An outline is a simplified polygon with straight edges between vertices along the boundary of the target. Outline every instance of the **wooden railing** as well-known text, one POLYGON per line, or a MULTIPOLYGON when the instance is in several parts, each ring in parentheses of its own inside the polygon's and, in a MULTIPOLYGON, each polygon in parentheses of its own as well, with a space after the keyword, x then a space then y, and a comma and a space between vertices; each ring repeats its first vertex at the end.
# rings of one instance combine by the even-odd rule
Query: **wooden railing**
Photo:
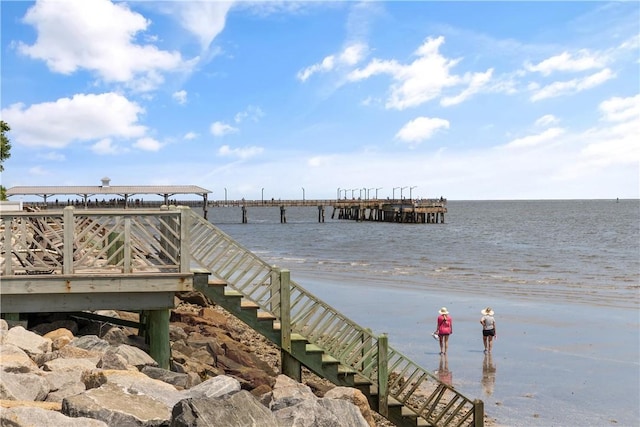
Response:
POLYGON ((191 211, 186 208, 170 210, 161 210, 109 211, 76 209, 68 207, 60 211, 37 211, 33 212, 15 211, 2 212, 0 243, 1 250, 0 271, 3 276, 26 274, 71 274, 89 271, 105 273, 114 271, 129 274, 155 272, 190 272, 188 252, 182 245, 186 245, 183 232, 186 228, 182 226, 187 215, 191 217, 191 211))
POLYGON ((393 397, 434 425, 483 425, 483 403, 468 398, 451 386, 441 382, 431 373, 422 368, 396 349, 385 345, 386 351, 380 356, 380 339, 369 330, 360 326, 292 280, 288 280, 289 286, 283 291, 290 295, 285 300, 289 306, 285 313, 281 306, 281 287, 279 270, 261 259, 203 218, 195 215, 189 222, 189 250, 192 262, 223 280, 233 289, 241 293, 248 299, 259 305, 261 309, 274 315, 282 322, 281 330, 300 334, 345 365, 356 370, 378 388, 383 400, 393 397))

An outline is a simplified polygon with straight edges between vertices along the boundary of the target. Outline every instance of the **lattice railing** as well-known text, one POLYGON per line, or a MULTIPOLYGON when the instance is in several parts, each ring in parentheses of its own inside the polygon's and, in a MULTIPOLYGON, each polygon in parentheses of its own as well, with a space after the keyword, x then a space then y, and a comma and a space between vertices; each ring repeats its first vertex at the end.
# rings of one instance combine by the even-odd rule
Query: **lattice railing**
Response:
POLYGON ((71 274, 83 271, 103 272, 118 271, 124 273, 163 272, 178 272, 188 270, 188 257, 183 257, 181 229, 183 210, 140 210, 122 211, 76 210, 69 207, 57 212, 2 212, 0 240, 0 270, 2 275, 31 274, 71 274))

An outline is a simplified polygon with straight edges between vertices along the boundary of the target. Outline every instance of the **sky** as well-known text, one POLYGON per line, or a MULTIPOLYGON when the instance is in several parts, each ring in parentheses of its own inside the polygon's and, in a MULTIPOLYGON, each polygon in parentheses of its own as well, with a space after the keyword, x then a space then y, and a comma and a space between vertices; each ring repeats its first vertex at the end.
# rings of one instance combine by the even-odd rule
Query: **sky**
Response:
POLYGON ((11 157, 4 162, 3 186, 98 185, 107 177, 112 185, 197 185, 211 191, 209 200, 249 199, 421 198, 445 197, 450 200, 545 199, 605 199, 640 198, 640 2, 468 1, 300 1, 134 1, 84 0, 1 1, 1 118, 10 125, 11 157))

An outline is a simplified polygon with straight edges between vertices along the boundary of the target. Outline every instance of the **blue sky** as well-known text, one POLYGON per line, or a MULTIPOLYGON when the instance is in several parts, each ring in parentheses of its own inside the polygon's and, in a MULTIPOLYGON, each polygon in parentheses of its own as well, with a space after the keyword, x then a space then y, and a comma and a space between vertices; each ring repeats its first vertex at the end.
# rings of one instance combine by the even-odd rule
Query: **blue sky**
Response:
POLYGON ((452 200, 640 198, 640 2, 482 2, 384 2, 166 1, 50 0, 33 2, 1 1, 1 116, 11 127, 12 157, 3 164, 2 185, 99 185, 102 177, 110 177, 112 185, 199 185, 212 191, 211 200, 246 198, 321 199, 378 193, 378 197, 446 197, 452 200))

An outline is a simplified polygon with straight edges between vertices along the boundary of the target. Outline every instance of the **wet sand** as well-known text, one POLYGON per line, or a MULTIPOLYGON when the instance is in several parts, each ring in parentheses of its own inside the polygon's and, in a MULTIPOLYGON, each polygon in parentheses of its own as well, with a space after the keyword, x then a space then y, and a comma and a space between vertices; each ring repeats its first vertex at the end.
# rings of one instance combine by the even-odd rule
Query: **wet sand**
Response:
POLYGON ((390 345, 424 367, 436 373, 447 367, 446 378, 466 395, 484 400, 486 413, 501 426, 637 426, 640 415, 640 320, 637 309, 578 304, 558 298, 545 301, 518 298, 517 294, 501 298, 413 289, 390 289, 378 286, 338 285, 313 279, 293 279, 361 325, 372 328, 375 333, 389 332, 390 345), (446 361, 440 357, 438 342, 429 335, 434 329, 438 308, 447 306, 454 320, 454 329, 446 361), (479 311, 490 304, 496 312, 498 336, 491 357, 484 356, 479 311))

